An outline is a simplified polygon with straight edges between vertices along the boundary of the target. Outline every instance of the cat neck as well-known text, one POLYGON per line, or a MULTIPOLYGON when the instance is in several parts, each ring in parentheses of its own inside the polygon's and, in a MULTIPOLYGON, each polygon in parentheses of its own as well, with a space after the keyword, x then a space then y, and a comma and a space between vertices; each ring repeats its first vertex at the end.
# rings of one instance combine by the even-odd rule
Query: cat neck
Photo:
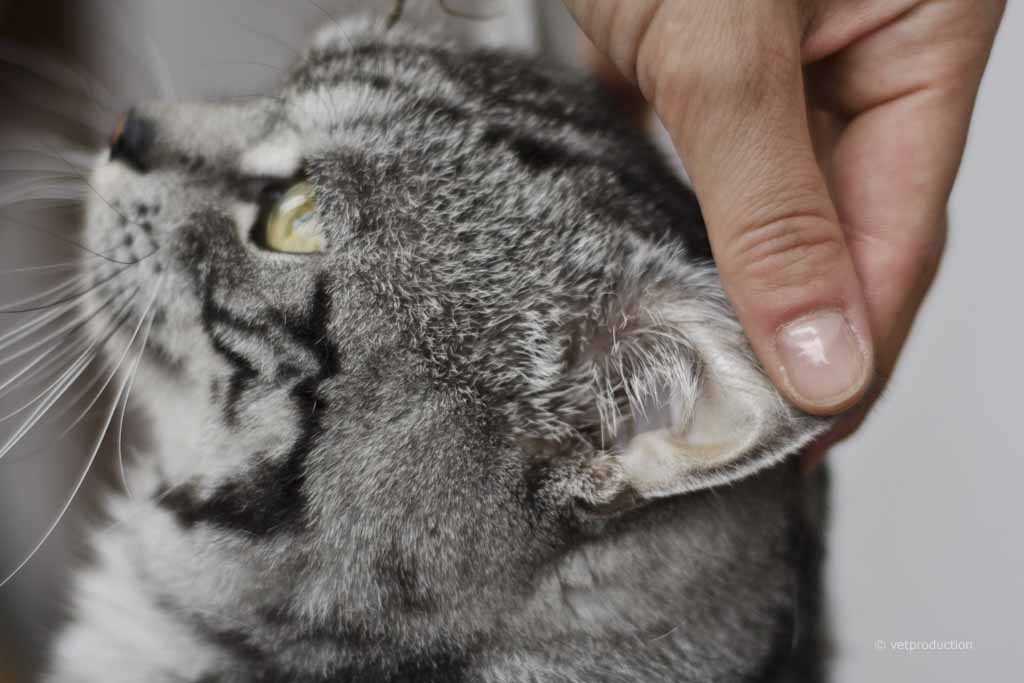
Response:
MULTIPOLYGON (((114 526, 98 538, 96 563, 79 577, 77 617, 60 647, 81 649, 80 655, 64 652, 58 662, 89 662, 88 650, 124 652, 126 677, 97 671, 97 680, 132 680, 303 681, 437 682, 533 680, 643 680, 647 681, 728 680, 738 660, 754 668, 741 680, 769 681, 813 647, 804 639, 815 631, 813 558, 804 557, 803 528, 793 527, 792 507, 764 498, 783 489, 773 475, 767 485, 743 484, 745 499, 761 500, 758 505, 715 507, 698 498, 664 504, 561 557, 518 602, 480 606, 456 616, 467 626, 460 634, 413 627, 400 616, 381 615, 397 622, 377 625, 377 632, 405 633, 403 640, 383 639, 356 622, 327 628, 277 612, 253 613, 241 599, 230 604, 210 599, 201 564, 173 544, 167 515, 144 496, 113 503, 114 526), (157 578, 146 569, 155 563, 178 564, 174 571, 157 578), (731 530, 745 528, 746 546, 731 530), (762 527, 759 535, 750 535, 750 524, 762 527), (745 628, 730 630, 729 623, 743 622, 745 628)), ((426 615, 417 623, 452 623, 451 615, 426 615)))

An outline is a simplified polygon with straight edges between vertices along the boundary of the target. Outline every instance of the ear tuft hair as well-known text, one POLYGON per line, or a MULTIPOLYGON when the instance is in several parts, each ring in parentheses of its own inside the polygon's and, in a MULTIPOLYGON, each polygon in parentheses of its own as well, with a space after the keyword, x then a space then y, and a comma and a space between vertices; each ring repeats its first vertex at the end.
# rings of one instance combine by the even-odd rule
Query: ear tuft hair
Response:
POLYGON ((602 434, 602 449, 612 457, 623 475, 620 479, 642 499, 655 499, 728 483, 775 464, 796 451, 827 428, 829 421, 804 414, 784 401, 759 366, 721 288, 716 271, 711 266, 687 267, 684 272, 661 272, 640 254, 625 287, 609 302, 603 322, 590 337, 589 381, 602 434))

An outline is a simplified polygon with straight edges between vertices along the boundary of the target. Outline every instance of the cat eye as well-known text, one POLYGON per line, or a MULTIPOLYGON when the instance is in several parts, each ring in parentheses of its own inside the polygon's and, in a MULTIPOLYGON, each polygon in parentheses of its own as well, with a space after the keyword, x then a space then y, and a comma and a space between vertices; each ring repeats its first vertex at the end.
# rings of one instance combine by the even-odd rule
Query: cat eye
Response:
POLYGON ((301 181, 282 191, 275 192, 267 198, 266 204, 254 232, 254 240, 261 246, 272 251, 291 254, 309 254, 322 252, 324 248, 323 237, 316 213, 314 188, 309 182, 301 181))

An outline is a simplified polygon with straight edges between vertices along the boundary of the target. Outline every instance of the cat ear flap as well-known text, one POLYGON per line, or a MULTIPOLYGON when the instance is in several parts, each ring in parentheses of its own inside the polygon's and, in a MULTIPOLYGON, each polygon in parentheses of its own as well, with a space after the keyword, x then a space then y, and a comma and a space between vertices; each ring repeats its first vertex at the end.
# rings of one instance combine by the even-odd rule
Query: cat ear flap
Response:
MULTIPOLYGON (((795 452, 827 428, 829 421, 804 414, 785 402, 762 371, 711 270, 692 274, 683 286, 660 287, 624 302, 619 300, 590 338, 590 378, 603 438, 602 470, 614 469, 615 476, 601 476, 611 486, 621 487, 639 502, 690 492, 739 480, 776 463, 795 452)), ((596 498, 612 500, 611 491, 603 491, 596 498)))

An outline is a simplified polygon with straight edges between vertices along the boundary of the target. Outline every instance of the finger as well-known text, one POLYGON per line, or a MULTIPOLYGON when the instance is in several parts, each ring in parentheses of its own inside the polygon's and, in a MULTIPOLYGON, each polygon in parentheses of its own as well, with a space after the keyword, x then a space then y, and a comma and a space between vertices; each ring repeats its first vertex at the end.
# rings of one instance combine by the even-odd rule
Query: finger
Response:
POLYGON ((855 403, 864 393, 872 373, 872 339, 861 287, 811 142, 806 111, 800 59, 800 19, 796 12, 779 12, 784 3, 664 3, 643 36, 635 67, 638 81, 668 129, 692 179, 703 208, 715 257, 726 289, 755 350, 775 384, 803 409, 817 413, 837 412, 855 403), (698 19, 682 12, 696 5, 703 7, 700 32, 686 29, 698 19))
POLYGON ((921 5, 897 22, 865 35, 838 54, 814 66, 809 73, 818 95, 828 95, 823 103, 849 122, 834 146, 830 174, 840 216, 847 229, 849 247, 862 280, 876 341, 877 367, 884 376, 892 371, 919 307, 935 275, 945 243, 947 203, 962 156, 976 93, 999 21, 1002 3, 988 1, 974 5, 952 3, 921 5))

